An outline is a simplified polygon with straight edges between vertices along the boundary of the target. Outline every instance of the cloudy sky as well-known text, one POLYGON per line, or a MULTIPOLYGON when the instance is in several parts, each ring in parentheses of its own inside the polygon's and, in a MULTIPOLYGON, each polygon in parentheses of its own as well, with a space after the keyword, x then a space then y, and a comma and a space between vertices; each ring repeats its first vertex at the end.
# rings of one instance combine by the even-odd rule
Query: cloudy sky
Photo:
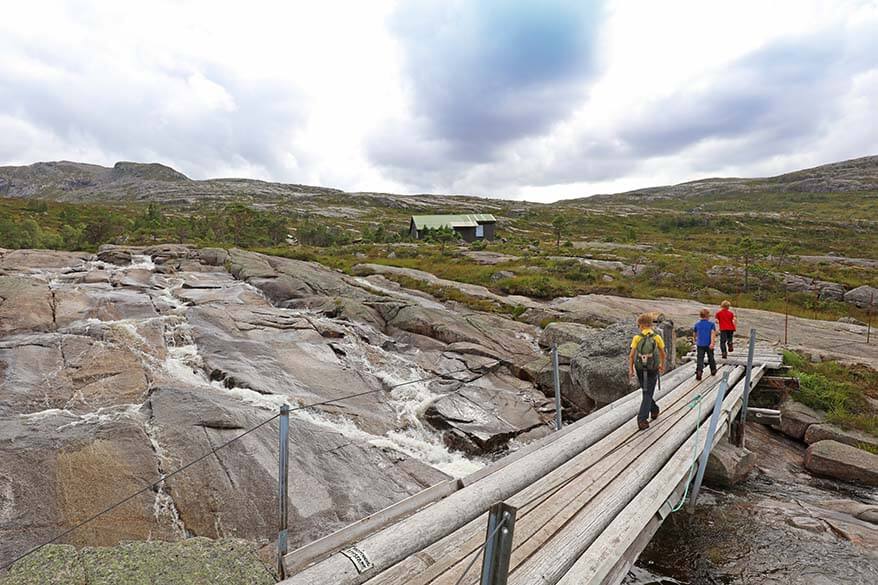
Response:
POLYGON ((237 1, 199 0, 101 1, 93 0, 5 2, 0 23, 0 165, 62 159, 109 164, 121 159, 167 163, 194 178, 241 176, 369 191, 466 193, 544 201, 683 181, 708 176, 760 176, 878 152, 878 0, 797 0, 714 2, 699 0, 405 0, 237 1))

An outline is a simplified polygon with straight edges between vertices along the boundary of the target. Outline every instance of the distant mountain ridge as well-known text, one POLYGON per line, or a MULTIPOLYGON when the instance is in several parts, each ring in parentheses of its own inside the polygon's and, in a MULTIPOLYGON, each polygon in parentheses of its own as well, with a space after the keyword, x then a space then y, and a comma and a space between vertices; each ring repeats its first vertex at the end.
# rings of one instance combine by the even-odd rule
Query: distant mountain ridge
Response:
POLYGON ((595 201, 621 199, 654 199, 688 197, 713 194, 775 192, 779 191, 824 193, 843 192, 878 191, 878 156, 867 156, 791 172, 767 178, 709 178, 672 185, 644 188, 621 193, 598 195, 587 198, 595 201))
MULTIPOLYGON (((72 202, 95 202, 154 201, 167 204, 189 204, 215 200, 228 201, 241 199, 255 203, 300 198, 331 197, 354 195, 391 207, 422 207, 442 205, 441 201, 451 196, 455 202, 475 210, 492 208, 492 200, 476 197, 436 195, 398 195, 382 193, 349 193, 335 188, 270 182, 252 179, 221 178, 196 181, 168 166, 158 163, 118 162, 112 167, 68 161, 40 162, 25 166, 0 166, 0 197, 33 198, 72 202)), ((768 178, 708 178, 674 185, 653 187, 615 194, 608 194, 569 200, 565 202, 617 202, 681 198, 714 194, 774 192, 780 191, 825 193, 840 192, 878 191, 878 156, 867 156, 792 172, 768 178)), ((514 202, 526 208, 527 202, 514 202)))

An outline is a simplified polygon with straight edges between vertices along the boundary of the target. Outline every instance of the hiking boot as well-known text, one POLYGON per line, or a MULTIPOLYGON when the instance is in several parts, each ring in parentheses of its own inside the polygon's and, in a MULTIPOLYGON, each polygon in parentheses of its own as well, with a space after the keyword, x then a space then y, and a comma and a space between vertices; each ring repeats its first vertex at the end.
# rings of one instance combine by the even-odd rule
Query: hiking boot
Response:
POLYGON ((730 342, 728 345, 728 350, 730 353, 734 352, 733 343, 730 342))
POLYGON ((638 429, 641 430, 645 430, 649 428, 649 423, 646 419, 642 421, 638 421, 638 429))
POLYGON ((659 409, 654 410, 656 411, 651 412, 651 414, 650 416, 652 421, 654 421, 659 417, 660 411, 659 409))
POLYGON ((727 353, 723 353, 722 355, 722 359, 728 359, 728 357, 727 353))
POLYGON ((717 372, 717 369, 712 367, 710 376, 715 376, 717 372))
POLYGON ((697 381, 701 381, 702 379, 702 374, 701 372, 697 372, 696 375, 696 379, 697 381))

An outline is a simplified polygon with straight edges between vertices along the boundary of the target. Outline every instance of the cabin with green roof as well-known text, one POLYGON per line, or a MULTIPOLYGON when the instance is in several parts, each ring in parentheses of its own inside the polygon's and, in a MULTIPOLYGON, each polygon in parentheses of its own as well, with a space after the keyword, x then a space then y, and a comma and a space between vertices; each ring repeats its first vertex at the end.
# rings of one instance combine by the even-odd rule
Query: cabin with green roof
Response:
POLYGON ((463 240, 470 242, 481 240, 494 240, 495 234, 496 218, 491 214, 463 214, 461 215, 412 215, 410 223, 410 235, 416 239, 423 239, 426 229, 436 229, 448 227, 459 233, 463 240))

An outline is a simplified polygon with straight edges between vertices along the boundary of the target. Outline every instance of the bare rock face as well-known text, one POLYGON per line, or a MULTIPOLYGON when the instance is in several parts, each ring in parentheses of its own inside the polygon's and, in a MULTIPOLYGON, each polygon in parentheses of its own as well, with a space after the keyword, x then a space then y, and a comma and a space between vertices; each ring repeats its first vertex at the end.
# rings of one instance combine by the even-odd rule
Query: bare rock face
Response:
POLYGON ((545 327, 542 332, 539 339, 539 345, 548 349, 554 345, 560 345, 571 342, 578 345, 595 334, 596 329, 592 327, 578 323, 564 322, 552 322, 545 327))
MULTIPOLYGON (((314 422, 313 415, 294 413, 291 417, 290 481, 291 543, 294 547, 308 542, 446 478, 445 474, 390 449, 376 449, 314 422)), ((276 532, 276 514, 273 506, 260 504, 274 501, 277 477, 277 425, 273 423, 257 430, 200 463, 196 473, 178 475, 168 480, 169 491, 179 511, 181 523, 192 533, 212 537, 273 538, 276 532)), ((162 457, 162 464, 169 468, 177 462, 192 460, 272 416, 274 409, 249 407, 230 394, 205 392, 194 388, 160 388, 154 392, 149 403, 152 412, 150 424, 162 457)))
POLYGON ((861 449, 832 440, 824 440, 812 444, 807 450, 805 458, 805 467, 814 474, 872 486, 878 486, 878 456, 861 449))
MULTIPOLYGON (((136 410, 118 410, 89 420, 56 409, 22 416, 5 416, 0 419, 0 510, 0 558, 5 562, 14 556, 76 524, 142 488, 145 480, 153 481, 160 475, 155 456, 143 424, 146 419, 136 410)), ((173 515, 157 512, 160 494, 147 491, 70 535, 68 542, 75 544, 111 545, 123 540, 154 538, 165 539, 176 537, 173 515)))
POLYGON ((214 452, 218 447, 275 414, 281 403, 321 405, 294 411, 291 422, 291 546, 302 545, 447 478, 474 472, 482 464, 464 455, 502 450, 512 437, 524 441, 540 436, 554 416, 554 404, 536 383, 516 378, 511 371, 539 356, 536 327, 492 314, 466 311, 390 288, 377 295, 373 285, 316 264, 244 252, 165 245, 146 248, 114 247, 102 257, 54 252, 4 251, 0 255, 0 564, 188 462, 199 462, 75 533, 70 544, 110 546, 126 540, 241 537, 261 540, 274 538, 277 427, 274 421, 214 452))
POLYGON ((54 303, 50 289, 46 283, 24 276, 14 275, 6 276, 0 275, 0 336, 10 335, 15 333, 44 332, 53 330, 55 326, 54 317, 54 303))

